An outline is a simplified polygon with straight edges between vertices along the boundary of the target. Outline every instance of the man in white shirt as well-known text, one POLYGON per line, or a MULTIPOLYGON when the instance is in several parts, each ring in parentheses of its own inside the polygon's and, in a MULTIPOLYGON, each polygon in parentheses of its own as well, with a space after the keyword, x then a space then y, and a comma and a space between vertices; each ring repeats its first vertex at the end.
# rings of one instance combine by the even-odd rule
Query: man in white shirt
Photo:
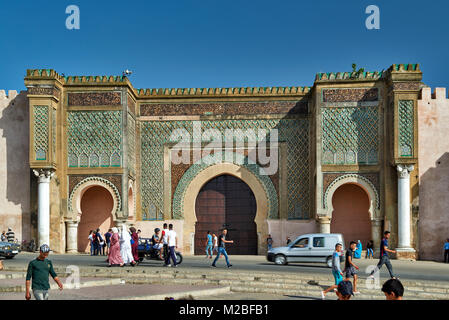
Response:
POLYGON ((176 256, 175 251, 177 248, 177 235, 175 231, 173 229, 173 225, 171 224, 169 224, 169 228, 167 236, 168 239, 167 239, 169 251, 169 258, 167 259, 168 265, 169 267, 170 265, 170 258, 172 259, 173 263, 173 267, 177 267, 176 262, 176 256))
POLYGON ((164 266, 168 266, 169 264, 169 259, 168 240, 168 234, 169 230, 167 227, 167 223, 164 223, 161 237, 162 235, 163 251, 164 261, 164 266))

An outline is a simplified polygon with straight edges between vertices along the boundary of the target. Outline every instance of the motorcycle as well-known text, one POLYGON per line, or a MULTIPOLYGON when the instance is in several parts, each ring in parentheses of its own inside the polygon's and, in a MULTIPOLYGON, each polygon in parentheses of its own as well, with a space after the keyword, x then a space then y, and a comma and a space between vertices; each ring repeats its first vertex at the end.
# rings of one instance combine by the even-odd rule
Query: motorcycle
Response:
MULTIPOLYGON (((165 255, 163 249, 161 249, 162 251, 162 259, 160 258, 160 254, 159 250, 153 248, 153 243, 151 238, 140 238, 139 241, 138 250, 139 262, 141 262, 145 259, 148 260, 165 261, 165 255)), ((183 256, 182 255, 179 251, 175 251, 176 260, 176 264, 179 265, 181 264, 183 260, 183 256)))

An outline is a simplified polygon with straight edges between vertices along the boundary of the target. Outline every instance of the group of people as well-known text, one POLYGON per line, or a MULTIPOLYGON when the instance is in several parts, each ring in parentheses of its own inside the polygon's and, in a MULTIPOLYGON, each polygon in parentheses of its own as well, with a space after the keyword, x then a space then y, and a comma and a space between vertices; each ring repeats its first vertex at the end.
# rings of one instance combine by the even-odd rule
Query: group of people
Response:
MULTIPOLYGON (((402 300, 404 292, 404 288, 402 284, 399 279, 388 279, 383 285, 381 289, 385 296, 387 300, 402 300)), ((338 300, 350 300, 354 293, 352 283, 348 280, 345 279, 339 283, 336 287, 335 291, 338 298, 338 300)))
MULTIPOLYGON (((357 275, 359 268, 354 262, 354 254, 357 249, 357 244, 361 242, 351 241, 345 255, 345 267, 343 272, 340 267, 340 257, 342 254, 342 250, 343 246, 340 242, 335 245, 335 250, 332 257, 332 273, 334 277, 335 284, 320 293, 323 299, 327 293, 333 290, 337 290, 341 287, 340 285, 343 281, 348 282, 351 284, 351 294, 361 294, 357 289, 357 281, 358 277, 357 275), (350 280, 351 276, 353 279, 353 287, 350 280), (346 279, 342 279, 344 275, 346 279)), ((383 239, 381 240, 380 251, 380 259, 375 269, 370 273, 369 278, 374 279, 374 273, 379 271, 381 267, 385 264, 392 280, 398 280, 394 274, 388 253, 396 253, 396 251, 388 248, 388 240, 391 233, 385 230, 383 239)), ((347 284, 342 285, 347 288, 347 284)))
POLYGON ((13 243, 15 240, 15 234, 10 227, 9 229, 8 227, 8 231, 3 231, 0 237, 1 242, 8 242, 13 243))
POLYGON ((99 228, 95 231, 91 230, 89 234, 89 238, 91 250, 91 255, 107 255, 108 266, 118 266, 122 267, 129 264, 129 265, 134 266, 139 263, 138 248, 140 230, 137 230, 133 227, 129 228, 125 225, 122 225, 120 230, 116 227, 111 228, 102 236, 99 228))
POLYGON ((228 230, 226 228, 222 230, 222 234, 217 237, 214 233, 207 231, 206 242, 206 258, 212 259, 213 253, 216 250, 217 254, 211 266, 212 267, 216 267, 216 263, 222 255, 225 257, 226 264, 229 269, 233 266, 230 263, 228 255, 226 251, 226 244, 228 243, 230 244, 235 242, 232 240, 226 240, 228 230))

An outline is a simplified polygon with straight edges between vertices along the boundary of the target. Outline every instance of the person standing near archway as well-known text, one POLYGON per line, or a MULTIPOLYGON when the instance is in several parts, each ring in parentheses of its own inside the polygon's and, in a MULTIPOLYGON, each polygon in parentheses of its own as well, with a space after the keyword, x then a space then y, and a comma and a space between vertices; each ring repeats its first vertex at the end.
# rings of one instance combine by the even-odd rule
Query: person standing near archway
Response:
POLYGON ((120 237, 120 250, 121 254, 124 264, 128 264, 128 262, 131 266, 135 266, 136 264, 133 257, 132 253, 131 244, 131 237, 127 228, 126 225, 122 225, 120 237))
POLYGON ((115 226, 111 229, 112 234, 110 238, 110 246, 108 254, 108 261, 109 265, 108 266, 110 267, 114 265, 120 265, 121 268, 125 265, 121 256, 120 245, 118 230, 115 226))
POLYGON ((133 227, 130 228, 131 235, 131 239, 132 239, 131 243, 132 253, 134 260, 137 263, 139 260, 138 251, 139 237, 135 228, 133 227))

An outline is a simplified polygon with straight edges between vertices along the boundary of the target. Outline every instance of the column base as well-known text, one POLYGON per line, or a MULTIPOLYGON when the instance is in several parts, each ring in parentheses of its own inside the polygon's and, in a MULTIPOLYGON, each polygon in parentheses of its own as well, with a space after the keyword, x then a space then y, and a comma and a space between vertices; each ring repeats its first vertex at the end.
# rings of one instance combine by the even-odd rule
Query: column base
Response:
POLYGON ((396 251, 396 258, 399 260, 416 260, 417 258, 417 253, 415 249, 411 248, 397 248, 396 251))

